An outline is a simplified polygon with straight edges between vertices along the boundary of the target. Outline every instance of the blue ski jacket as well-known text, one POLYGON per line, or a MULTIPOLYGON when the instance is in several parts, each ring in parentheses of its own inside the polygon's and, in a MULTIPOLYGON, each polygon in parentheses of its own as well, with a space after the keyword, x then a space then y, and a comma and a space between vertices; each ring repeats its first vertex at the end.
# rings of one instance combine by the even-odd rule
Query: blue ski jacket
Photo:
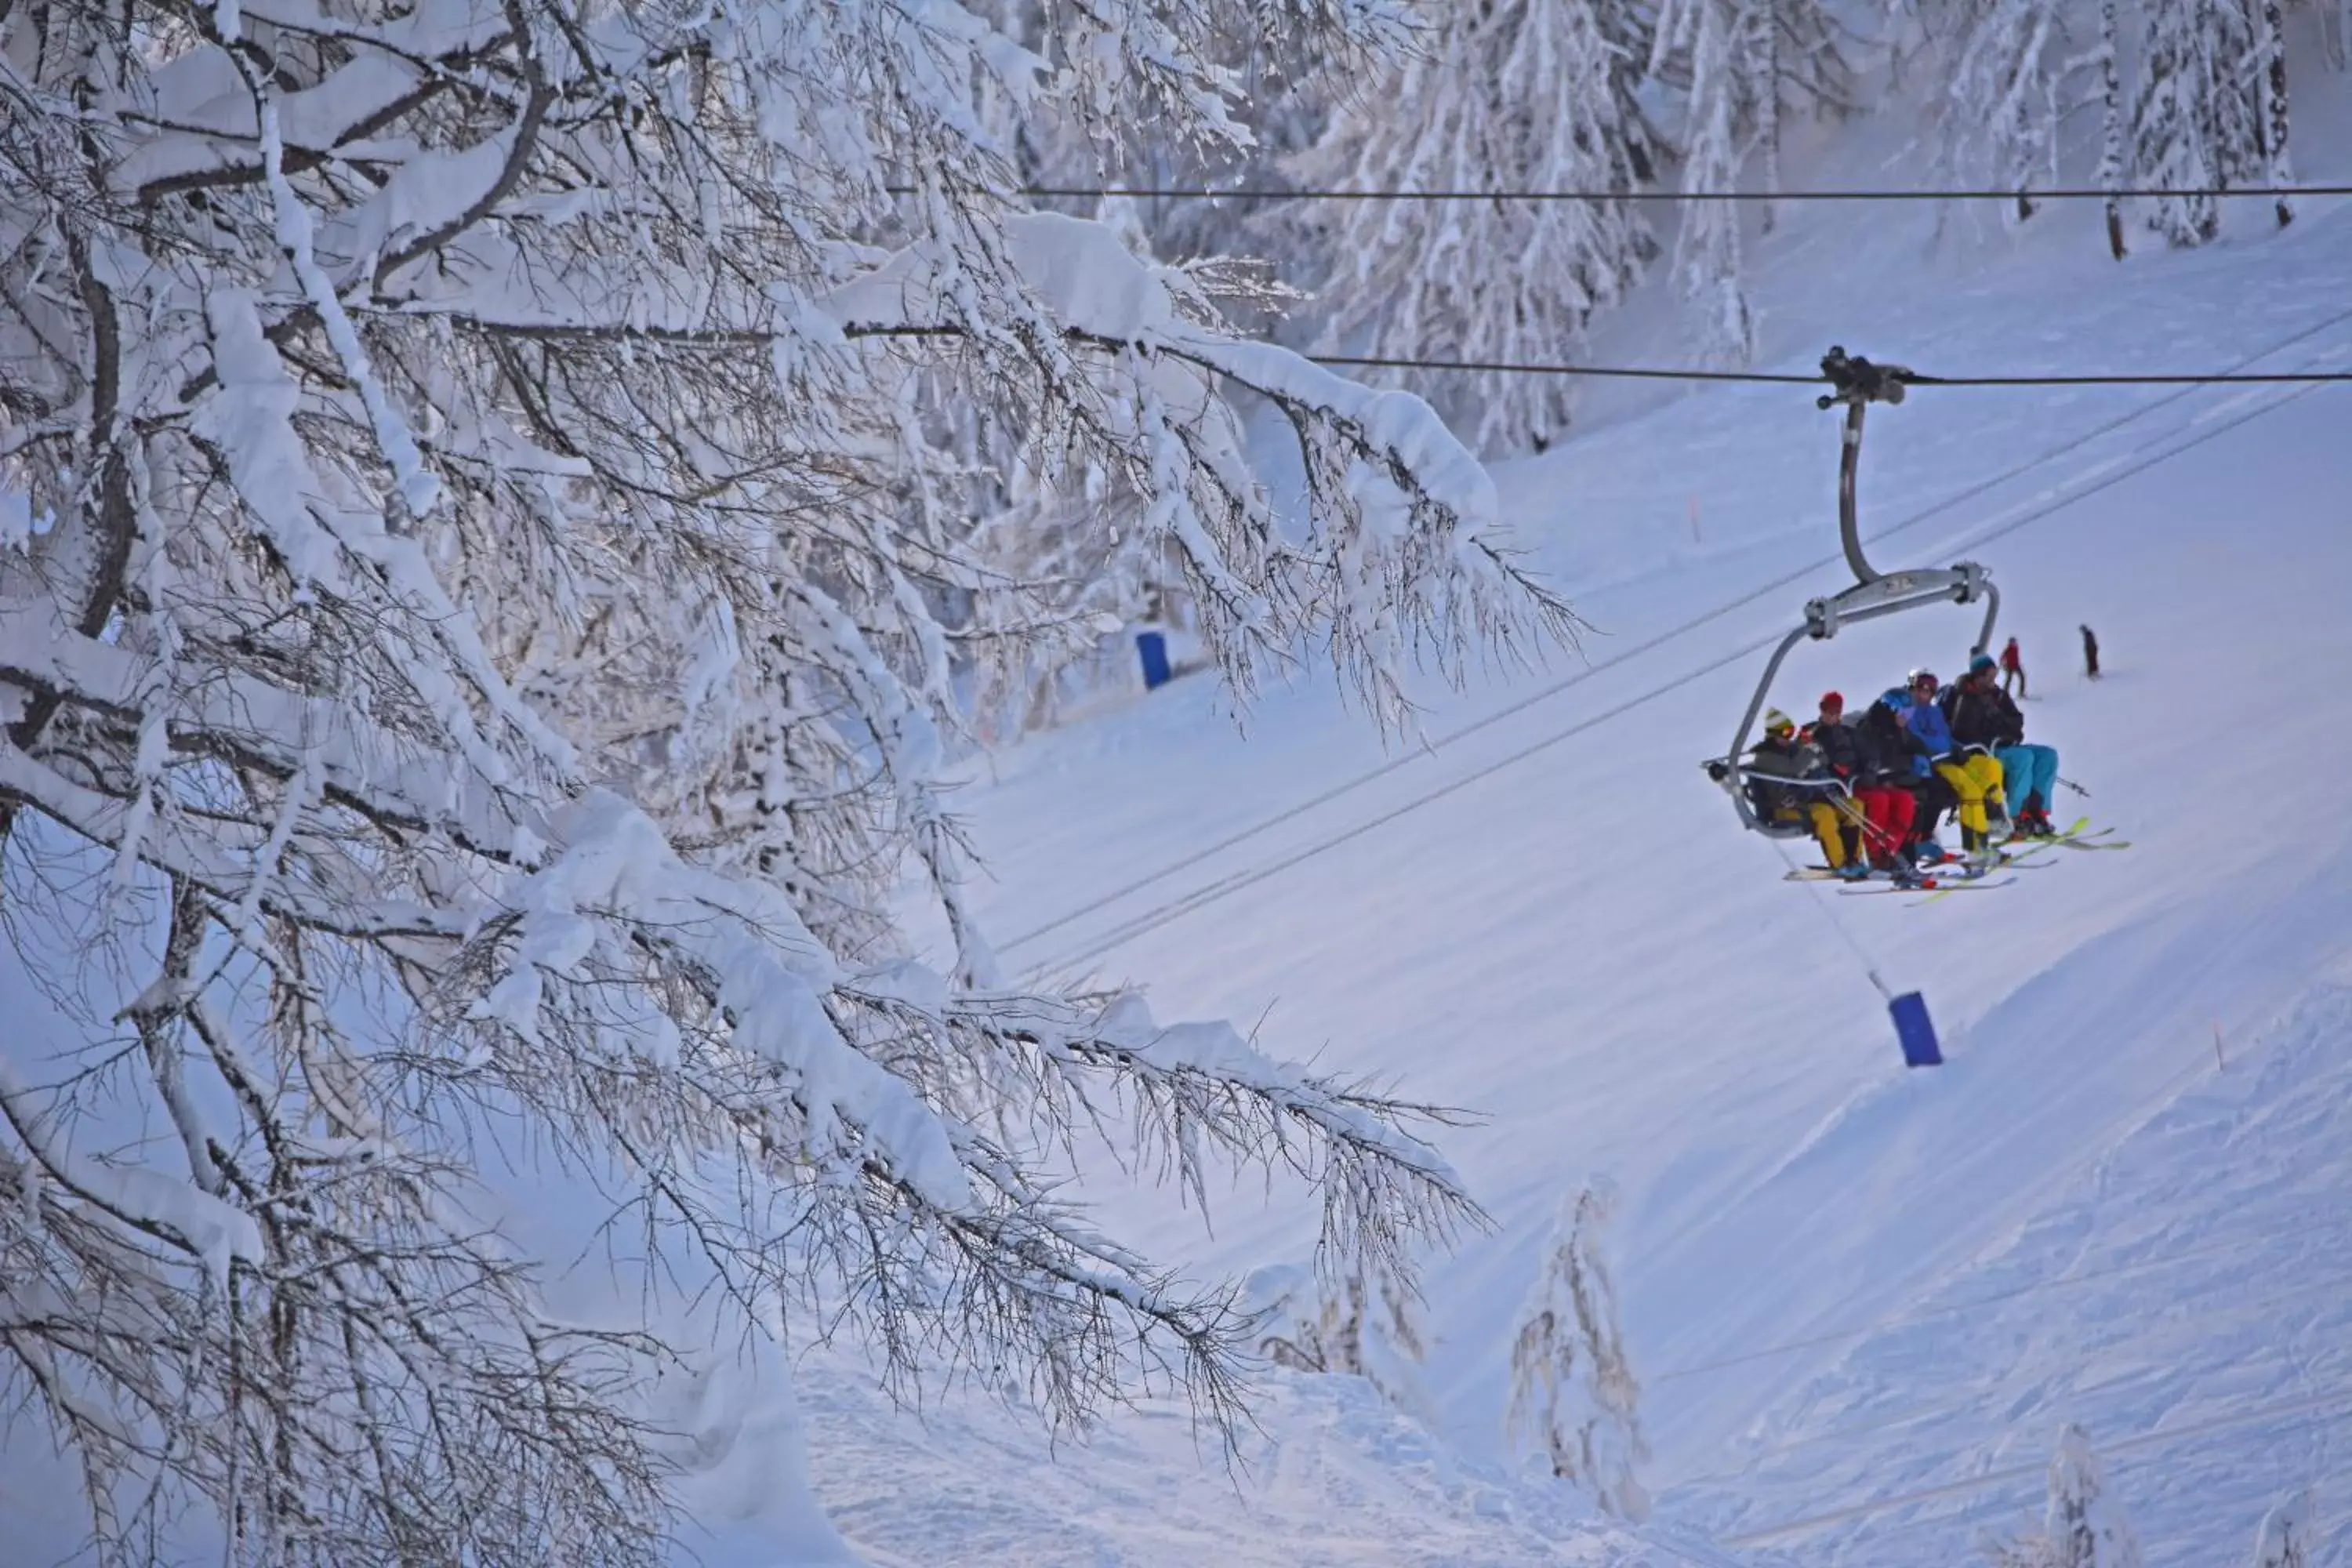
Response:
POLYGON ((1935 703, 1914 703, 1909 726, 1911 733, 1924 743, 1931 755, 1939 759, 1954 752, 1957 746, 1943 711, 1935 703))

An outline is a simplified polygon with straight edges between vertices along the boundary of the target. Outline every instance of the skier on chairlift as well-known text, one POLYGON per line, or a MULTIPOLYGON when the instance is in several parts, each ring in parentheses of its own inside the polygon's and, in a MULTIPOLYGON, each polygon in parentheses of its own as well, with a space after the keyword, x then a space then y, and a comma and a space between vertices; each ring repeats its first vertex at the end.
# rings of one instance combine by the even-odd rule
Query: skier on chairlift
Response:
POLYGON ((1849 855, 1843 833, 1850 819, 1845 799, 1820 747, 1808 739, 1801 739, 1792 718, 1776 708, 1764 714, 1764 734, 1753 748, 1747 763, 1750 798, 1762 820, 1781 824, 1808 823, 1822 847, 1830 868, 1844 875, 1866 875, 1867 862, 1849 855))
POLYGON ((1874 752, 1881 776, 1891 787, 1900 788, 1912 796, 1914 811, 1909 831, 1899 851, 1900 858, 1920 865, 1931 865, 1944 859, 1944 848, 1933 836, 1940 815, 1958 803, 1951 785, 1935 772, 1932 751, 1910 728, 1916 705, 1909 689, 1897 687, 1882 693, 1866 712, 1861 725, 1874 752))
POLYGON ((2019 837, 2050 837, 2055 832, 2048 815, 2048 805, 2055 788, 2059 761, 2054 748, 2024 742, 2024 716, 1996 678, 1996 663, 1990 657, 1979 654, 1971 660, 1968 675, 1947 692, 1941 706, 1951 734, 1961 746, 1989 748, 2002 770, 2009 814, 2019 837))
POLYGON ((1995 841, 1992 825, 1996 810, 2005 830, 2007 813, 2002 799, 2003 775, 2000 763, 1988 750, 1966 748, 1955 740, 1937 700, 1940 689, 1937 678, 1927 668, 1915 668, 1907 678, 1914 702, 1909 729, 1929 749, 1935 773, 1949 785, 1957 800, 1956 816, 1960 826, 1963 851, 1974 857, 1987 854, 1995 841))
POLYGON ((1890 781, 1872 734, 1863 724, 1845 721, 1843 694, 1832 689, 1821 696, 1818 716, 1808 733, 1832 773, 1846 785, 1843 865, 1833 856, 1831 868, 1852 877, 1864 874, 1864 868, 1888 871, 1908 868, 1899 853, 1910 837, 1917 804, 1908 790, 1890 781))

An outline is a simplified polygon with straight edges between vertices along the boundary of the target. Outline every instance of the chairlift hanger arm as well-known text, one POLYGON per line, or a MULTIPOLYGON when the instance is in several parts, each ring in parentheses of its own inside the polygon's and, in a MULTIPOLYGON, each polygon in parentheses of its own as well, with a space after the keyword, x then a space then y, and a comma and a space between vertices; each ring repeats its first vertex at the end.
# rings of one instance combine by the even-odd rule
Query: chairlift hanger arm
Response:
POLYGON ((1916 373, 1905 366, 1878 364, 1861 355, 1849 356, 1841 345, 1833 345, 1820 364, 1834 390, 1817 398, 1817 406, 1825 410, 1843 404, 1847 409, 1844 424, 1839 491, 1841 536, 1845 557, 1859 584, 1869 584, 1880 576, 1863 553, 1858 527, 1858 469, 1866 406, 1873 402, 1900 405, 1916 373))

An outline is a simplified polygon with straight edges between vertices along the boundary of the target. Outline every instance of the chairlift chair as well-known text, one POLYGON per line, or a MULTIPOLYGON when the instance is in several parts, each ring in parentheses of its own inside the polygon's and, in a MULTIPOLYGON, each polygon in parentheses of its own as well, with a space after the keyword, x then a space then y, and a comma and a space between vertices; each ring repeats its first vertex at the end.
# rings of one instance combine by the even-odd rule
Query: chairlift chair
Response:
POLYGON ((1779 823, 1759 815, 1748 794, 1748 774, 1740 765, 1754 726, 1785 658, 1801 639, 1828 640, 1843 626, 1949 602, 1969 605, 1981 598, 1987 606, 1971 656, 1984 653, 1992 643, 2000 597, 1986 569, 1973 562, 1882 574, 1872 567, 1863 551, 1858 531, 1857 477, 1865 411, 1870 403, 1900 404, 1914 374, 1906 367, 1878 364, 1833 346, 1820 363, 1833 390, 1816 400, 1820 409, 1845 406, 1839 498, 1841 535, 1845 559, 1857 580, 1853 586, 1805 604, 1802 622, 1775 647, 1725 757, 1705 765, 1729 795, 1744 827, 1777 838, 1810 837, 1811 829, 1802 820, 1779 823))

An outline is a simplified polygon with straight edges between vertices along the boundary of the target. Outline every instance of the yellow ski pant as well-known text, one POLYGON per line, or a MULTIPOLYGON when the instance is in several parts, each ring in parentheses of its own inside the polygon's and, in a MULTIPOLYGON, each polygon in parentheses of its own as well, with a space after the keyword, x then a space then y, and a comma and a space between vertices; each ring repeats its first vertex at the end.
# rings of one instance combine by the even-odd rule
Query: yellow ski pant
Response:
MULTIPOLYGON (((1866 826, 1862 814, 1842 798, 1834 803, 1827 800, 1816 800, 1810 804, 1809 814, 1815 836, 1823 847, 1828 865, 1833 869, 1842 868, 1847 861, 1843 829, 1849 825, 1861 829, 1866 826)), ((1867 857, 1866 844, 1863 854, 1867 857)))
POLYGON ((1985 804, 1989 795, 1997 795, 2003 789, 2003 770, 1998 759, 1985 753, 1973 753, 1956 763, 1937 763, 1937 772, 1952 788, 1958 798, 1957 816, 1961 827, 1980 835, 1989 831, 1989 820, 1985 804))

